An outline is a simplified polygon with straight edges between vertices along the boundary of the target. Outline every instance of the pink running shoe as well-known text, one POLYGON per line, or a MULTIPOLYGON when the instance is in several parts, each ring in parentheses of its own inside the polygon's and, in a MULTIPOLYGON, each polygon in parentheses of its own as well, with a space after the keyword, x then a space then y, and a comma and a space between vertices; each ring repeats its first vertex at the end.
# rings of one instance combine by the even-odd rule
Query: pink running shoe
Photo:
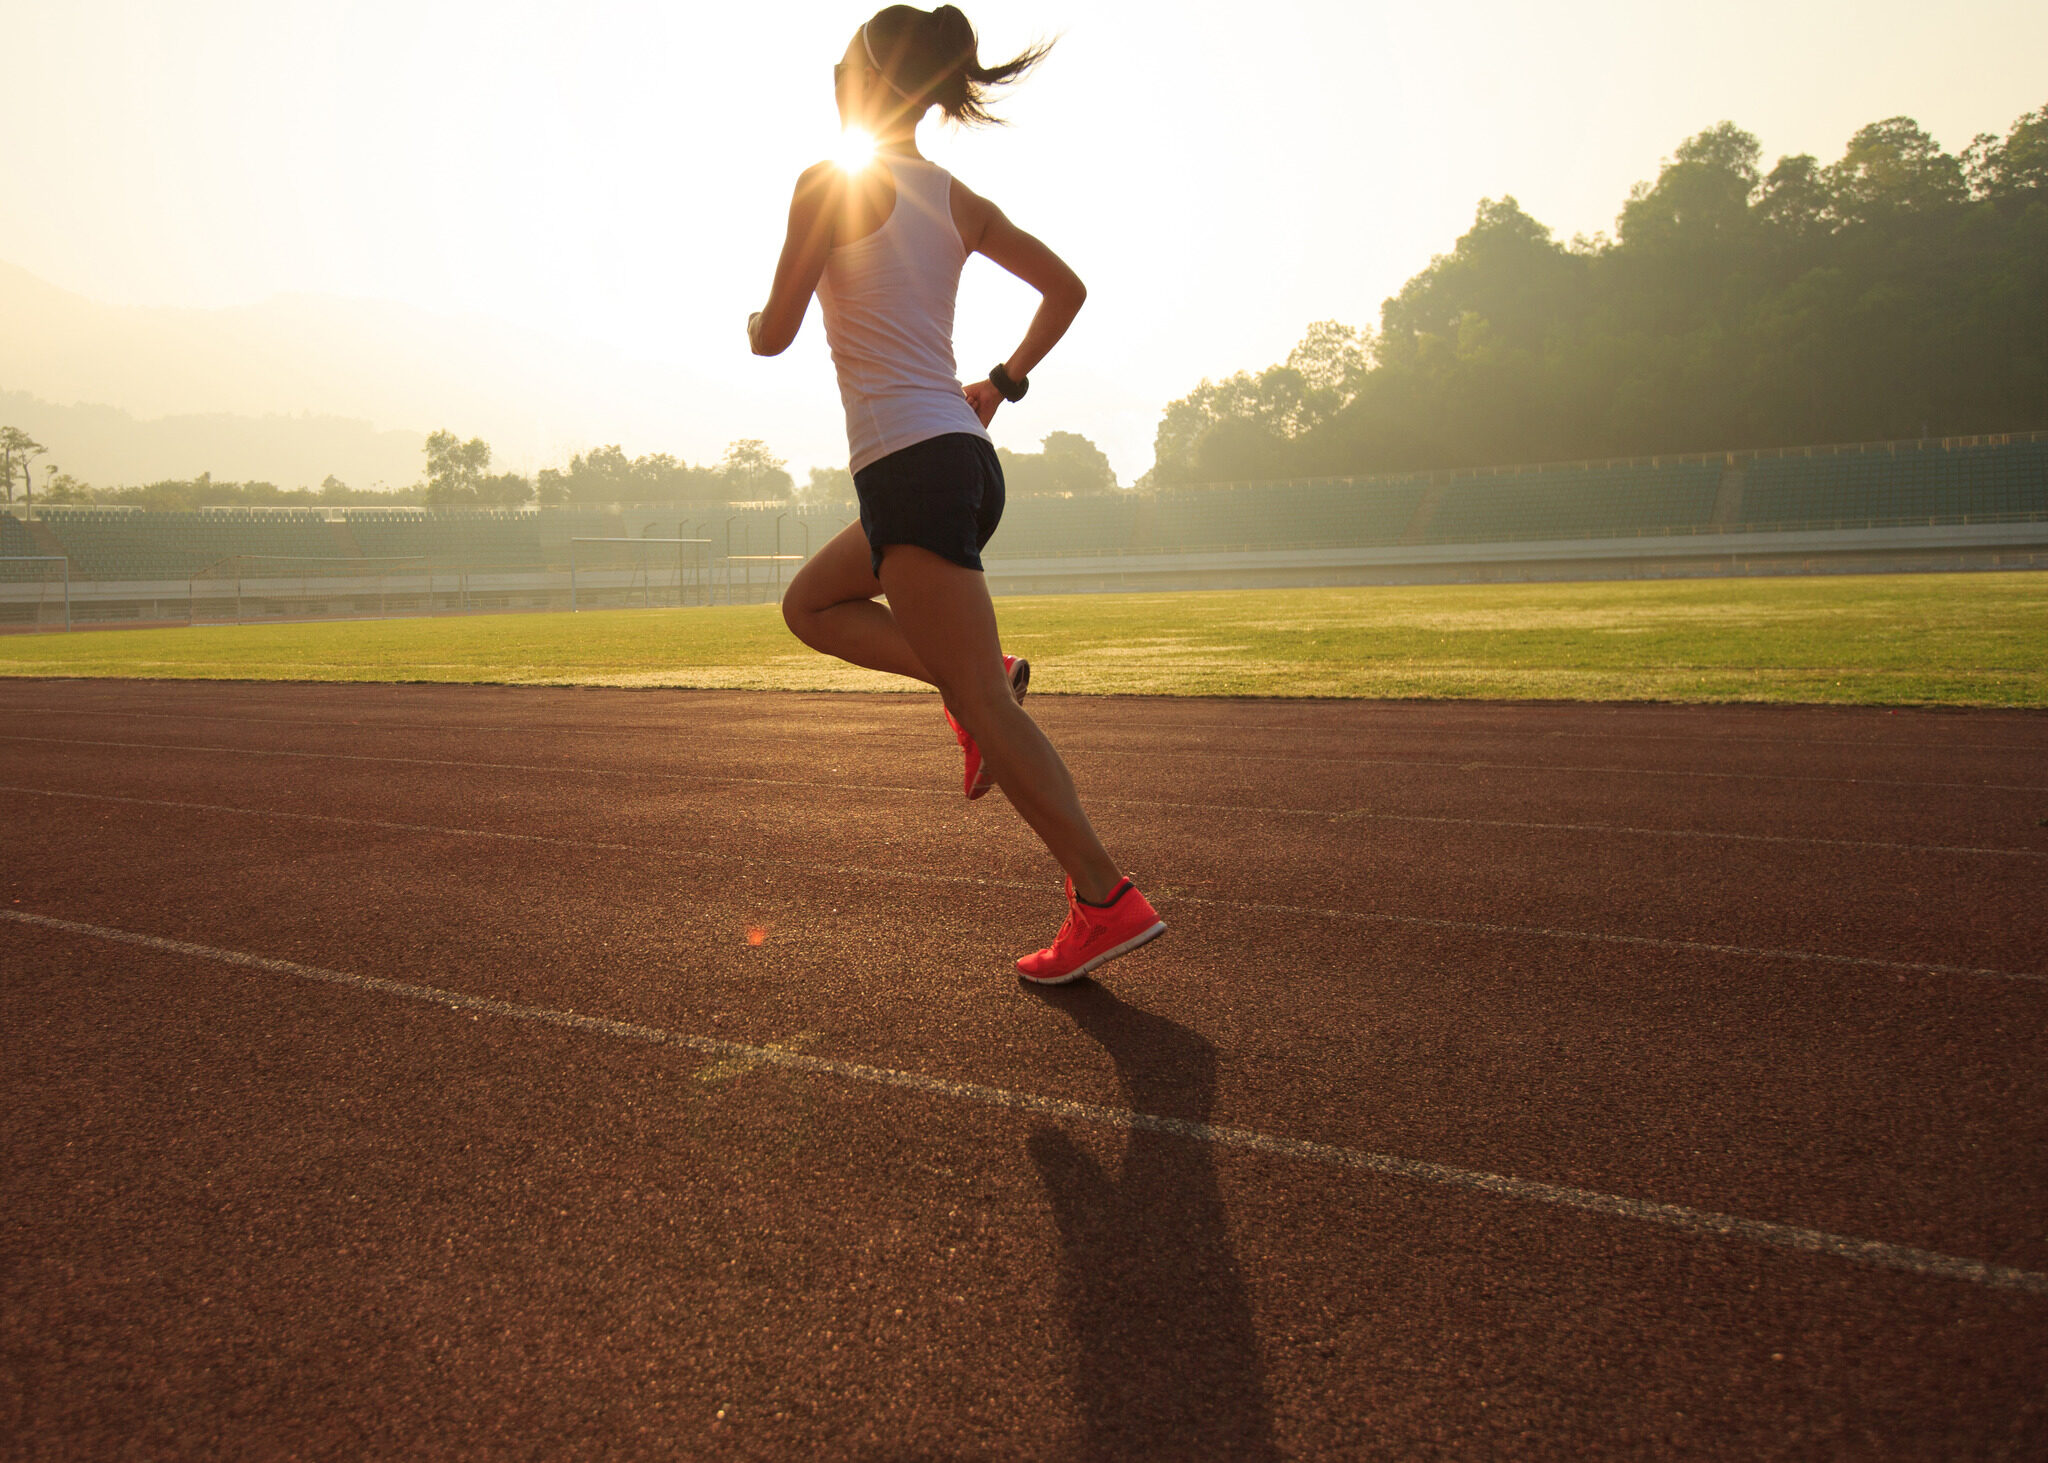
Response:
MULTIPOLYGON (((968 800, 978 800, 996 785, 993 774, 985 765, 980 749, 969 732, 953 716, 949 710, 944 715, 965 755, 964 792, 968 800)), ((1006 654, 1003 658, 1006 676, 1014 699, 1021 704, 1029 684, 1030 666, 1028 660, 1006 654)))
POLYGON ((1112 960, 1137 949, 1166 932, 1166 925, 1143 895, 1126 879, 1120 881, 1105 906, 1092 905, 1078 898, 1070 878, 1066 882, 1070 913, 1051 946, 1015 962, 1022 979, 1038 985, 1059 985, 1074 981, 1112 960))

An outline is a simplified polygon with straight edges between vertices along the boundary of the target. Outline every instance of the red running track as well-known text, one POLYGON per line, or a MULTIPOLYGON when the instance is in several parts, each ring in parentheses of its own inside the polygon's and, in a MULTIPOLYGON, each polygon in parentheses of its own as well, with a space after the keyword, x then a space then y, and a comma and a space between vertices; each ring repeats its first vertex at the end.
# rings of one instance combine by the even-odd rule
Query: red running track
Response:
POLYGON ((7 1457, 2021 1457, 2048 1451, 2048 717, 1851 710, 1033 699, 1116 850, 1170 921, 1167 939, 1062 995, 1020 989, 1008 964, 1058 923, 1057 873, 1000 799, 962 803, 952 745, 930 698, 467 688, 9 681, 0 685, 7 890, 0 911, 5 1123, 2 1436, 7 1457))

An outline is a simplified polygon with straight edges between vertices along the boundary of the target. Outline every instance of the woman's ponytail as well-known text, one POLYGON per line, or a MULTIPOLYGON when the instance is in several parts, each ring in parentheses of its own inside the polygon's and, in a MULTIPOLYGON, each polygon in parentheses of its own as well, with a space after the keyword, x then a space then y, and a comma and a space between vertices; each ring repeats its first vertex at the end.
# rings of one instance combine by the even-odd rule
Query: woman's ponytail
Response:
POLYGON ((1008 62, 986 68, 979 63, 977 35, 964 13, 954 5, 943 5, 928 13, 906 5, 891 5, 876 14, 866 27, 870 47, 893 87, 912 101, 938 106, 950 121, 967 125, 1002 125, 986 107, 990 89, 1013 84, 1038 64, 1050 50, 1050 42, 1030 47, 1008 62))

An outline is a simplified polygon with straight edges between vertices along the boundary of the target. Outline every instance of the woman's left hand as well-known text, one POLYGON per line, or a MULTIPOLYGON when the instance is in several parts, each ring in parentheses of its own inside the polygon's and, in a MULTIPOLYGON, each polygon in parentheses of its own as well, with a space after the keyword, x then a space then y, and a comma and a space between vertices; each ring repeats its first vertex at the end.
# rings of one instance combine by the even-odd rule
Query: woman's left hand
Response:
POLYGON ((964 389, 965 396, 983 426, 987 427, 1004 399, 993 384, 986 379, 967 385, 964 389))

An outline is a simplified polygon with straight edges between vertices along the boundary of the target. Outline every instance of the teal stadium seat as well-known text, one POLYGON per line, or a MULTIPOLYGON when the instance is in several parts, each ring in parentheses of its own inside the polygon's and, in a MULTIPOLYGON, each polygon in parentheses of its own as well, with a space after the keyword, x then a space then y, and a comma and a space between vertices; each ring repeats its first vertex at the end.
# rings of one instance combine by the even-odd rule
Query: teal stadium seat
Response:
POLYGON ((1853 528, 1937 522, 2006 521, 2048 515, 2048 441, 1947 447, 1938 442, 1854 451, 1760 457, 1747 464, 1743 519, 1752 529, 1853 528))
POLYGON ((0 557, 39 556, 43 551, 25 525, 9 513, 0 513, 0 557))
POLYGON ((1025 498, 1011 500, 989 554, 1004 559, 1135 553, 1213 553, 1333 547, 1361 547, 1398 541, 1425 489, 1424 479, 1398 480, 1329 479, 1271 483, 1203 485, 1067 499, 1025 498))
POLYGON ((1563 540, 1695 531, 1709 523, 1721 480, 1720 461, 1548 467, 1454 479, 1447 488, 1422 538, 1428 543, 1476 543, 1539 539, 1563 540))
POLYGON ((105 580, 160 580, 188 578, 210 564, 237 554, 300 558, 331 557, 340 550, 318 510, 274 515, 251 514, 245 510, 186 512, 92 508, 50 508, 37 514, 63 546, 78 577, 105 580))

